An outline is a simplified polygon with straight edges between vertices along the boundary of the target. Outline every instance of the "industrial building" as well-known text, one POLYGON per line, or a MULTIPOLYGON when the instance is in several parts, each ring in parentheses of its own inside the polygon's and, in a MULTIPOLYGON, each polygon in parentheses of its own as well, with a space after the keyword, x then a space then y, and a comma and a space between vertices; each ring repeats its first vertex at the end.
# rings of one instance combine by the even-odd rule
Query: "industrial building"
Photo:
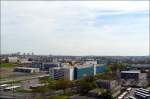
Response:
POLYGON ((140 77, 141 72, 137 70, 133 70, 129 71, 121 71, 120 75, 121 79, 139 79, 140 77))
POLYGON ((96 83, 98 87, 110 90, 112 94, 114 93, 118 93, 113 95, 115 97, 120 94, 121 90, 121 87, 118 81, 116 80, 107 80, 99 79, 95 81, 97 82, 96 83))
POLYGON ((15 67, 13 71, 13 72, 20 73, 32 73, 30 74, 35 73, 36 73, 40 71, 39 68, 33 68, 21 67, 15 67))

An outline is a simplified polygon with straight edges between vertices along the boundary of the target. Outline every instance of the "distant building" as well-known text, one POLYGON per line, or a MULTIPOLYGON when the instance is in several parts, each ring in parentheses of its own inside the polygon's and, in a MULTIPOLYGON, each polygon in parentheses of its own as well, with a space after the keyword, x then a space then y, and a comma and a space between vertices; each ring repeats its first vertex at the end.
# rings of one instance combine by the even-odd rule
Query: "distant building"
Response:
POLYGON ((150 68, 150 64, 130 64, 130 68, 133 69, 142 70, 145 69, 143 70, 148 69, 150 68))
POLYGON ((121 79, 139 79, 140 77, 141 72, 137 70, 132 70, 128 71, 121 71, 120 75, 121 79))
POLYGON ((90 60, 92 61, 89 60, 84 62, 86 63, 84 64, 91 64, 96 65, 97 63, 97 61, 90 60))
POLYGON ((49 63, 46 62, 44 63, 42 63, 42 70, 49 71, 50 68, 56 67, 60 67, 62 65, 59 63, 51 63, 47 62, 49 63))
POLYGON ((22 58, 21 60, 20 58, 20 63, 23 64, 32 64, 32 61, 28 61, 28 58, 22 58))
POLYGON ((32 62, 32 66, 30 67, 35 68, 40 68, 40 70, 47 71, 49 71, 50 68, 59 67, 61 67, 61 64, 60 63, 56 63, 46 62, 32 62))
POLYGON ((43 65, 42 67, 42 62, 32 62, 32 63, 31 67, 34 68, 39 68, 41 71, 42 69, 43 65))
POLYGON ((13 72, 20 73, 25 73, 29 74, 32 73, 30 74, 35 73, 39 72, 39 68, 33 68, 21 67, 15 67, 13 71, 13 72))
POLYGON ((15 63, 19 62, 19 58, 17 57, 9 57, 7 58, 9 63, 15 63))

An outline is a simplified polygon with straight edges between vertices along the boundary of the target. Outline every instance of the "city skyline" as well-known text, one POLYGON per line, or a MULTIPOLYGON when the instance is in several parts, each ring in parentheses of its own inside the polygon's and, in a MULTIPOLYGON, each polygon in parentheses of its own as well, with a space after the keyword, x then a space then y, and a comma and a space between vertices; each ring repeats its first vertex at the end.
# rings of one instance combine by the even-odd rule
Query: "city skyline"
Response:
POLYGON ((45 54, 60 55, 90 55, 123 56, 140 56, 149 55, 149 1, 85 1, 72 1, 68 2, 64 1, 35 1, 1 1, 1 53, 28 52, 33 52, 36 54, 45 54))

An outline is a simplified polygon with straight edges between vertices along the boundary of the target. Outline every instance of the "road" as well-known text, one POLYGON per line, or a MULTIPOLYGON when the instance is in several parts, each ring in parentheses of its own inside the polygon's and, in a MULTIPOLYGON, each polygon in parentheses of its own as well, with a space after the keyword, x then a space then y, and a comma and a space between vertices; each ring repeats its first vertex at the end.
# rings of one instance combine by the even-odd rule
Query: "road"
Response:
POLYGON ((130 92, 128 93, 126 97, 132 96, 135 97, 134 94, 135 90, 139 88, 132 88, 130 92))
POLYGON ((6 79, 2 81, 0 81, 0 85, 1 84, 12 82, 12 83, 18 81, 28 80, 32 79, 36 79, 43 75, 44 76, 49 76, 46 74, 42 74, 38 73, 40 74, 32 75, 20 76, 18 77, 6 79))

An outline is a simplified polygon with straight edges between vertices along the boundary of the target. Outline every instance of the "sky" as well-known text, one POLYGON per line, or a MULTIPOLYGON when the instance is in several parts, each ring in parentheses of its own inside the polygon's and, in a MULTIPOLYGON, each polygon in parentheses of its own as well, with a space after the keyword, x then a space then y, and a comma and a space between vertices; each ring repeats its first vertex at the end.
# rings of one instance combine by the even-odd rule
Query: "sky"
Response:
POLYGON ((46 55, 92 55, 121 56, 138 56, 149 55, 149 5, 148 1, 85 1, 24 1, 1 1, 1 53, 5 54, 8 53, 20 52, 23 53, 29 53, 34 52, 35 54, 46 55))

